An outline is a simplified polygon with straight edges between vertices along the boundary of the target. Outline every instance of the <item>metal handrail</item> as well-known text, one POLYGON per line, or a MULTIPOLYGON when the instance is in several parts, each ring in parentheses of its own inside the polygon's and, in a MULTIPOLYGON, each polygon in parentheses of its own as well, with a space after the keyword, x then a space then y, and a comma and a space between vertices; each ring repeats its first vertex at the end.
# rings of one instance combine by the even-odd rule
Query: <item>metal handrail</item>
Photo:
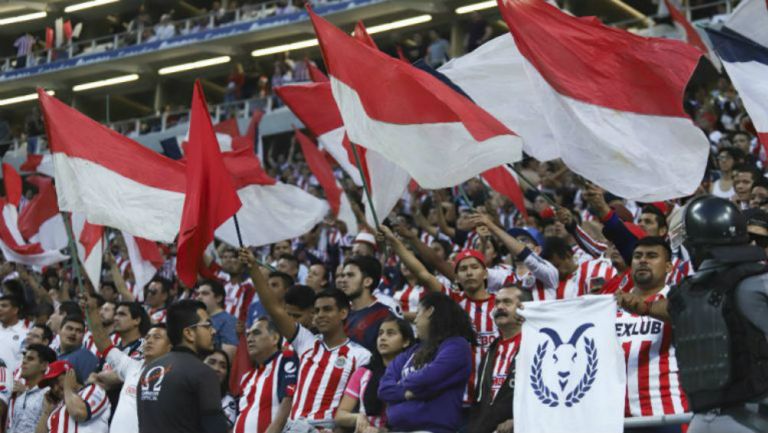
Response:
MULTIPOLYGON (((726 5, 726 13, 732 12, 734 6, 738 4, 738 0, 716 0, 709 3, 693 6, 687 4, 683 11, 690 20, 692 12, 713 6, 726 5)), ((644 18, 631 18, 623 20, 608 22, 606 22, 607 25, 616 26, 629 26, 634 24, 647 23, 649 22, 655 24, 655 20, 662 18, 668 18, 668 15, 660 15, 651 15, 644 18)))
MULTIPOLYGON (((79 55, 112 50, 125 47, 139 45, 145 42, 156 40, 153 35, 154 31, 160 23, 156 23, 151 27, 141 27, 120 33, 66 44, 58 47, 34 50, 27 55, 25 68, 67 59, 75 57, 79 55)), ((232 11, 226 10, 224 17, 234 12, 232 19, 225 22, 219 22, 219 11, 212 11, 205 15, 168 22, 176 28, 174 36, 193 33, 214 28, 218 28, 241 22, 256 21, 276 15, 279 0, 270 0, 266 2, 253 5, 244 5, 232 11), (206 23, 203 27, 201 23, 206 23)), ((0 71, 12 70, 16 65, 17 56, 0 57, 0 71)), ((289 13, 299 12, 300 8, 293 5, 297 0, 289 0, 287 5, 297 8, 289 13)), ((333 3, 345 0, 325 0, 325 3, 333 3)))

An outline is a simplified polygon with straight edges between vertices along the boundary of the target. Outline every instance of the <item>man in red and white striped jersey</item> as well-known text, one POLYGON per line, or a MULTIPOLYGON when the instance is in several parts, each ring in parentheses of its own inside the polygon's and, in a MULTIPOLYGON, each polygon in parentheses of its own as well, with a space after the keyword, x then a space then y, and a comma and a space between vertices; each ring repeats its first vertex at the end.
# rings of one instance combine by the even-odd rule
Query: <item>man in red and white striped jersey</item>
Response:
POLYGON ((42 414, 36 432, 44 431, 52 433, 67 433, 71 432, 84 433, 107 433, 109 429, 109 417, 111 406, 105 391, 95 383, 81 388, 72 365, 67 361, 57 361, 50 364, 45 375, 40 383, 40 387, 49 386, 49 390, 45 397, 42 414))
POLYGON ((482 361, 477 389, 477 395, 470 412, 470 422, 468 431, 475 433, 512 433, 513 427, 512 413, 515 375, 515 359, 520 347, 521 337, 520 333, 522 320, 516 313, 522 300, 530 300, 530 293, 514 286, 506 286, 497 292, 493 317, 501 335, 492 343, 482 361))
MULTIPOLYGON (((684 413, 687 409, 687 401, 680 385, 674 347, 672 345, 671 324, 646 316, 638 316, 619 309, 617 314, 616 333, 624 350, 627 367, 627 390, 625 412, 625 416, 654 416, 684 413)), ((665 284, 665 279, 671 268, 671 251, 666 241, 660 237, 645 237, 637 242, 632 259, 632 278, 634 282, 633 294, 641 296, 646 302, 665 298, 669 290, 669 286, 665 284)))
POLYGON ((556 287, 547 288, 542 284, 537 283, 536 289, 532 291, 534 300, 542 300, 567 299, 589 294, 602 288, 603 283, 612 278, 616 272, 610 260, 606 258, 588 260, 579 264, 575 262, 571 247, 563 239, 556 237, 545 238, 541 257, 550 262, 559 270, 559 281, 556 287))
POLYGON ((244 274, 243 264, 239 261, 237 250, 229 247, 223 250, 221 254, 222 270, 216 275, 222 282, 226 293, 224 301, 226 312, 232 315, 240 322, 245 322, 249 304, 254 292, 253 281, 244 274))
POLYGON ((241 378, 242 393, 239 402, 239 414, 235 423, 234 433, 264 432, 269 433, 278 433, 283 429, 290 413, 292 399, 299 368, 299 359, 291 352, 280 351, 279 346, 281 338, 274 324, 263 317, 258 319, 247 332, 247 351, 255 367, 241 378))
POLYGON ((350 308, 349 300, 343 292, 334 289, 322 292, 316 296, 314 323, 319 333, 317 336, 299 324, 288 314, 278 298, 269 288, 252 252, 243 247, 240 251, 240 259, 249 267, 257 293, 264 307, 281 335, 288 339, 300 360, 298 377, 287 430, 294 423, 310 421, 323 421, 332 422, 348 380, 357 368, 367 364, 371 356, 370 352, 360 345, 351 341, 344 332, 344 322, 349 314, 350 308))

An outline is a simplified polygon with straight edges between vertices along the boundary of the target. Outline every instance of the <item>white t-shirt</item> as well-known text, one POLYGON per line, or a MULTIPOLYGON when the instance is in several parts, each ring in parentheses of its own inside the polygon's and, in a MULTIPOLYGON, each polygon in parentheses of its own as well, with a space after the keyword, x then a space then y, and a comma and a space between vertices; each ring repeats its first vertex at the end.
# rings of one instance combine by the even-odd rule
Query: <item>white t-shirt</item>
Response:
POLYGON ((23 344, 26 339, 29 328, 26 321, 20 320, 14 325, 9 327, 0 326, 0 357, 5 363, 8 370, 13 372, 20 366, 22 358, 22 350, 23 344))
POLYGON ((121 389, 118 402, 111 425, 114 432, 139 432, 137 408, 137 387, 144 362, 132 358, 114 347, 108 351, 106 358, 106 362, 118 375, 122 379, 124 383, 121 389))

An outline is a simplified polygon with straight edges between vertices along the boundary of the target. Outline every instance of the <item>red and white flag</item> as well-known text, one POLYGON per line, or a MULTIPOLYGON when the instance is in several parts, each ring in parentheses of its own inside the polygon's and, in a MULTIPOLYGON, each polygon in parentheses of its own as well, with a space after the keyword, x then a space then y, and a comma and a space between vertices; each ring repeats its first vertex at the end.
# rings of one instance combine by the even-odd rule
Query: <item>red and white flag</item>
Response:
POLYGON ((90 223, 111 227, 143 238, 171 243, 179 231, 186 182, 185 166, 181 163, 168 158, 114 131, 85 116, 39 89, 39 97, 54 163, 59 208, 63 211, 84 213, 90 223))
POLYGON ((702 36, 688 20, 685 15, 681 12, 671 0, 664 0, 665 5, 676 28, 686 42, 700 50, 711 62, 718 70, 722 72, 722 63, 710 44, 707 43, 702 36))
POLYGON ((21 177, 12 165, 6 163, 2 163, 2 172, 6 196, 8 202, 18 207, 21 201, 22 191, 22 182, 21 177))
POLYGON ((329 73, 332 91, 351 142, 378 152, 407 171, 424 188, 437 188, 453 186, 500 164, 519 160, 522 154, 520 138, 486 112, 430 74, 389 56, 351 37, 310 11, 310 15, 329 73))
MULTIPOLYGON (((168 158, 103 126, 44 93, 40 98, 56 170, 56 187, 60 210, 81 212, 87 215, 89 222, 114 228, 144 239, 172 243, 179 231, 186 184, 185 163, 168 158)), ((277 182, 264 172, 252 148, 241 147, 223 155, 227 169, 235 181, 243 207, 238 214, 244 241, 248 246, 259 246, 298 236, 308 231, 323 219, 329 209, 326 203, 294 186, 277 182)), ((217 229, 216 236, 231 245, 238 245, 232 219, 217 229)))
POLYGON ((99 290, 105 244, 104 237, 104 227, 99 225, 92 224, 87 221, 84 214, 74 212, 70 214, 73 234, 78 253, 78 257, 88 278, 95 289, 99 290))
POLYGON ((27 182, 35 186, 38 191, 19 214, 19 230, 24 239, 31 243, 39 242, 44 250, 58 250, 68 246, 68 237, 64 220, 58 208, 56 192, 52 179, 42 176, 34 175, 26 178, 27 182))
POLYGON ((46 153, 44 154, 28 154, 25 162, 20 167, 20 171, 31 173, 39 173, 50 177, 54 177, 53 159, 51 153, 46 153))
POLYGON ((7 261, 37 267, 44 267, 68 259, 68 257, 57 250, 46 250, 38 243, 26 243, 22 237, 18 227, 18 215, 16 207, 12 204, 7 202, 4 198, 0 198, 0 206, 2 209, 2 214, 0 218, 0 250, 7 261))
POLYGON ((360 174, 353 161, 349 160, 347 153, 342 144, 345 132, 344 125, 331 91, 330 82, 326 81, 306 84, 280 86, 275 89, 278 96, 316 137, 321 148, 329 152, 339 165, 350 177, 356 185, 361 186, 362 182, 360 174))
POLYGON ((143 289, 156 274, 158 269, 163 265, 164 261, 157 244, 153 241, 135 237, 126 233, 122 233, 134 278, 134 295, 138 301, 143 301, 143 289))
POLYGON ((297 129, 295 129, 295 136, 300 145, 306 161, 310 169, 320 184, 324 191, 332 213, 347 226, 348 233, 355 235, 358 232, 357 221, 347 196, 345 192, 335 177, 332 168, 321 151, 317 147, 310 138, 297 129))
MULTIPOLYGON (((330 82, 303 85, 282 86, 276 89, 279 96, 310 131, 317 136, 320 147, 329 152, 338 163, 350 176, 357 185, 362 185, 362 179, 351 150, 351 145, 346 135, 344 125, 332 94, 330 82)), ((377 215, 388 215, 405 192, 410 179, 407 172, 375 151, 357 146, 361 166, 371 193, 373 206, 377 215)), ((375 225, 372 213, 366 200, 366 220, 369 225, 375 225)))
MULTIPOLYGON (((536 103, 525 117, 543 116, 554 138, 558 154, 570 169, 621 197, 648 202, 664 200, 689 195, 698 187, 705 170, 709 151, 708 139, 683 110, 683 94, 702 54, 698 49, 679 41, 641 37, 622 30, 607 27, 595 20, 572 17, 541 0, 498 0, 499 8, 514 40, 498 55, 511 56, 513 65, 521 63, 529 83, 523 89, 536 103)), ((508 108, 526 112, 528 107, 514 94, 498 94, 495 98, 511 102, 508 108)), ((485 102, 468 91, 482 107, 485 102)), ((529 146, 539 145, 526 137, 529 146)), ((500 79, 509 79, 501 72, 500 79)))
POLYGON ((508 198, 522 215, 527 219, 528 215, 525 205, 525 199, 517 178, 511 169, 505 165, 486 171, 481 174, 482 179, 494 190, 508 198))

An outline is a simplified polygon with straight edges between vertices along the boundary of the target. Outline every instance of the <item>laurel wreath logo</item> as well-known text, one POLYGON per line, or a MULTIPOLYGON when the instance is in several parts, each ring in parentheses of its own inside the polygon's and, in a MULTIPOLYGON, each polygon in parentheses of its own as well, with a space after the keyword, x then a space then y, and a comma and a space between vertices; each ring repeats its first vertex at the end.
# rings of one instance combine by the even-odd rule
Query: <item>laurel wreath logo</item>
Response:
MULTIPOLYGON (((579 403, 594 384, 598 369, 598 361, 597 352, 594 339, 584 338, 587 356, 587 367, 583 376, 576 387, 566 395, 564 403, 566 407, 571 407, 579 403)), ((532 388, 535 394, 541 403, 549 407, 557 407, 560 403, 560 397, 553 391, 545 385, 542 376, 542 365, 549 341, 546 341, 538 346, 532 362, 530 379, 532 388)))
POLYGON ((570 407, 578 403, 591 388, 596 378, 598 364, 597 351, 595 346, 594 339, 584 338, 587 355, 587 367, 584 375, 578 385, 571 392, 566 395, 565 402, 566 407, 570 407))
POLYGON ((550 407, 557 407, 559 404, 559 398, 556 393, 550 390, 544 383, 542 377, 542 363, 543 359, 546 354, 546 350, 549 342, 546 341, 537 347, 536 353, 533 359, 531 370, 531 385, 535 394, 542 403, 550 407))

